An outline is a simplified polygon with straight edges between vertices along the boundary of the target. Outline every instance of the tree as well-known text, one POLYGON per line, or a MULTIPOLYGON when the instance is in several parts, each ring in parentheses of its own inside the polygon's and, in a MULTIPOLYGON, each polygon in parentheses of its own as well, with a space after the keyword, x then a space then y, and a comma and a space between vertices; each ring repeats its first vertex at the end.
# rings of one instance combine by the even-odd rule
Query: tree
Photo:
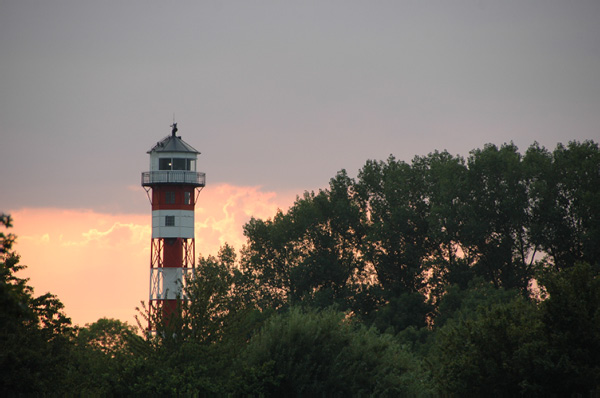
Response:
POLYGON ((597 143, 586 141, 582 143, 572 141, 566 147, 560 143, 552 153, 536 144, 529 148, 524 159, 530 166, 532 180, 530 198, 532 205, 532 223, 531 230, 532 240, 548 254, 555 268, 560 270, 580 262, 600 264, 600 247, 597 243, 600 239, 600 151, 597 143))
POLYGON ((368 215, 367 224, 367 233, 363 247, 363 255, 376 272, 378 281, 387 295, 394 296, 407 292, 420 292, 424 286, 424 259, 429 255, 431 248, 427 218, 429 206, 426 196, 424 176, 420 171, 403 162, 391 157, 385 162, 368 161, 359 172, 359 179, 355 188, 364 213, 368 215))
POLYGON ((102 318, 91 324, 87 324, 82 328, 76 329, 75 348, 73 354, 73 366, 77 369, 70 390, 83 395, 118 395, 123 394, 129 380, 123 380, 124 371, 135 355, 141 354, 137 349, 145 344, 141 337, 136 334, 136 329, 124 322, 114 319, 102 318))
POLYGON ((446 151, 440 152, 436 151, 426 156, 416 157, 413 161, 413 167, 419 170, 424 176, 426 187, 426 199, 429 203, 430 208, 427 215, 428 235, 431 242, 431 251, 424 261, 428 275, 428 292, 432 302, 438 302, 447 285, 457 284, 464 290, 476 275, 473 269, 477 256, 464 242, 465 221, 470 212, 470 200, 467 181, 468 170, 463 158, 459 156, 452 156, 446 151))
POLYGON ((513 296, 512 301, 478 307, 474 313, 464 313, 449 320, 436 332, 436 339, 431 351, 430 361, 435 385, 440 395, 485 397, 492 396, 553 396, 552 390, 546 388, 553 364, 549 357, 543 335, 543 326, 536 306, 521 296, 513 296))
POLYGON ((496 288, 491 282, 487 281, 480 277, 476 277, 470 281, 467 287, 463 288, 457 284, 445 286, 445 290, 438 303, 433 324, 436 329, 442 328, 449 319, 466 319, 476 316, 479 310, 483 308, 488 308, 496 304, 507 304, 518 295, 518 290, 514 289, 509 290, 501 288, 496 288))
POLYGON ((187 281, 185 291, 186 299, 183 303, 186 319, 184 323, 185 333, 196 342, 207 343, 217 342, 221 339, 228 320, 234 317, 237 311, 241 310, 244 305, 241 294, 237 294, 237 283, 240 277, 239 271, 235 268, 236 256, 232 247, 226 244, 220 250, 217 256, 200 257, 198 265, 193 274, 187 281))
POLYGON ((417 395, 426 392, 428 388, 418 362, 413 356, 398 345, 390 335, 380 335, 375 330, 352 324, 343 314, 332 310, 315 311, 311 310, 305 312, 294 307, 286 314, 274 316, 250 342, 242 357, 244 369, 250 380, 245 384, 248 389, 241 394, 272 396, 392 396, 417 395))
POLYGON ((351 193, 352 181, 343 171, 330 181, 330 190, 322 190, 315 194, 306 192, 302 198, 297 198, 293 206, 285 213, 279 211, 272 220, 265 221, 253 219, 243 227, 248 243, 242 253, 241 267, 249 286, 256 292, 255 299, 260 308, 283 308, 287 306, 302 303, 323 308, 335 304, 345 309, 348 305, 348 299, 356 284, 360 284, 363 267, 359 250, 364 234, 360 210, 351 193))
POLYGON ((116 319, 100 318, 95 322, 77 330, 77 335, 76 340, 79 345, 86 346, 107 356, 113 358, 128 351, 128 345, 131 340, 136 334, 136 329, 126 323, 116 319))
POLYGON ((496 287, 517 288, 526 293, 530 281, 535 273, 535 246, 528 240, 528 205, 527 186, 521 156, 513 144, 504 144, 501 148, 488 144, 481 150, 472 150, 467 162, 467 206, 461 216, 464 221, 460 240, 474 262, 473 267, 477 274, 494 283, 496 287))
POLYGON ((409 327, 413 327, 417 329, 428 327, 428 319, 433 309, 422 294, 413 292, 406 292, 396 296, 389 298, 387 302, 383 304, 369 317, 363 318, 369 321, 382 332, 398 333, 409 327))
MULTIPOLYGON (((134 355, 126 361, 123 380, 129 380, 117 390, 117 395, 159 395, 163 396, 194 395, 227 395, 235 392, 240 376, 235 374, 233 364, 239 353, 270 313, 257 311, 253 300, 245 301, 251 294, 242 280, 243 276, 236 267, 236 256, 232 247, 226 244, 216 256, 199 257, 198 266, 186 281, 182 298, 173 317, 166 319, 159 316, 154 319, 155 332, 146 334, 146 344, 136 348, 134 355)), ((149 314, 142 312, 142 317, 147 318, 149 314)))
MULTIPOLYGON (((15 239, 15 235, 2 233, 0 235, 0 388, 6 395, 42 395, 52 391, 57 394, 67 391, 69 383, 69 360, 72 346, 71 341, 73 331, 70 320, 63 312, 63 304, 53 295, 49 293, 36 297, 32 287, 27 284, 27 279, 20 278, 15 274, 26 267, 19 264, 20 257, 11 249, 15 239)), ((11 216, 1 214, 0 223, 8 228, 12 226, 11 216)))
POLYGON ((577 394, 586 395, 600 392, 600 270, 598 266, 593 267, 588 264, 578 264, 560 272, 547 272, 541 277, 541 282, 548 296, 541 304, 541 315, 552 361, 557 365, 554 371, 548 378, 548 387, 559 396, 577 394))

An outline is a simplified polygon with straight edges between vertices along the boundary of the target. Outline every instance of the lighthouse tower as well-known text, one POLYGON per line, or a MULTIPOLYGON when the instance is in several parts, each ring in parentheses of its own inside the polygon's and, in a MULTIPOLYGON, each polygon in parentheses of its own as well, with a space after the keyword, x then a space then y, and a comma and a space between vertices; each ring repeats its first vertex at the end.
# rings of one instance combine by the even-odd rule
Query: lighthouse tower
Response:
POLYGON ((150 156, 150 171, 142 173, 141 184, 145 189, 152 206, 152 227, 149 300, 150 322, 161 313, 167 323, 177 306, 177 299, 181 297, 186 274, 192 271, 195 265, 194 208, 200 192, 205 185, 205 173, 196 172, 198 151, 177 136, 177 124, 173 122, 171 134, 160 141, 147 152, 150 156))

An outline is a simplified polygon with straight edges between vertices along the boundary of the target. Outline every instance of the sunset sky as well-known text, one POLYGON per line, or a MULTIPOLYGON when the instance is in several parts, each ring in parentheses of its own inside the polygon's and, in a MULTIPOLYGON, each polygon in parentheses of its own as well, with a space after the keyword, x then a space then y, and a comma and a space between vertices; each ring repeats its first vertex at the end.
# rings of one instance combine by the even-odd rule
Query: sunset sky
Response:
POLYGON ((600 140, 600 2, 596 0, 566 1, 543 0, 371 1, 56 1, 0 0, 0 212, 13 214, 18 250, 37 295, 49 291, 58 295, 75 323, 82 324, 107 316, 132 322, 136 306, 148 296, 150 229, 150 204, 140 184, 140 172, 148 170, 148 149, 169 133, 174 116, 183 139, 201 152, 197 167, 208 175, 196 212, 196 248, 201 254, 215 254, 225 241, 239 248, 243 243, 242 226, 251 216, 267 218, 291 205, 297 193, 324 188, 340 168, 355 176, 367 159, 385 159, 391 154, 406 162, 437 149, 467 156, 469 151, 489 143, 514 142, 523 152, 534 140, 550 149, 572 140, 600 140))

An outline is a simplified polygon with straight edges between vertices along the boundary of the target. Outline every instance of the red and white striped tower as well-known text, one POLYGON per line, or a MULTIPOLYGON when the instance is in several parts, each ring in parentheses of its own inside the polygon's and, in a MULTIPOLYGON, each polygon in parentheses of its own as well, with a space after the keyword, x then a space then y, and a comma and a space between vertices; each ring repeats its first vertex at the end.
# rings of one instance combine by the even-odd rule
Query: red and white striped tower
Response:
POLYGON ((177 308, 177 298, 182 296, 182 288, 185 281, 184 276, 194 268, 195 262, 194 208, 200 192, 205 185, 205 173, 196 172, 197 156, 199 152, 176 135, 177 125, 175 122, 172 126, 172 134, 159 141, 150 151, 150 171, 142 173, 141 184, 145 189, 152 206, 152 227, 149 300, 150 322, 161 312, 166 322, 177 308))

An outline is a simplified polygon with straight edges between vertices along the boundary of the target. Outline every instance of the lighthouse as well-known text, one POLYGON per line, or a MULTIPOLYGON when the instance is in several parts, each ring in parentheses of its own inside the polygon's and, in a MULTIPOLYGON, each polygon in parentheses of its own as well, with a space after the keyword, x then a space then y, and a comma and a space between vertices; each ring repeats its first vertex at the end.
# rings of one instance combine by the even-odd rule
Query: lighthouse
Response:
MULTIPOLYGON (((177 136, 177 124, 173 122, 171 134, 158 142, 147 152, 150 156, 150 171, 142 172, 141 183, 148 196, 152 209, 152 230, 150 264, 149 309, 149 323, 159 315, 167 322, 177 308, 177 301, 183 297, 182 289, 185 282, 185 276, 194 269, 195 261, 194 209, 200 192, 205 185, 205 173, 197 172, 197 157, 201 153, 177 136)), ((153 325, 149 325, 149 329, 153 329, 153 325)))

